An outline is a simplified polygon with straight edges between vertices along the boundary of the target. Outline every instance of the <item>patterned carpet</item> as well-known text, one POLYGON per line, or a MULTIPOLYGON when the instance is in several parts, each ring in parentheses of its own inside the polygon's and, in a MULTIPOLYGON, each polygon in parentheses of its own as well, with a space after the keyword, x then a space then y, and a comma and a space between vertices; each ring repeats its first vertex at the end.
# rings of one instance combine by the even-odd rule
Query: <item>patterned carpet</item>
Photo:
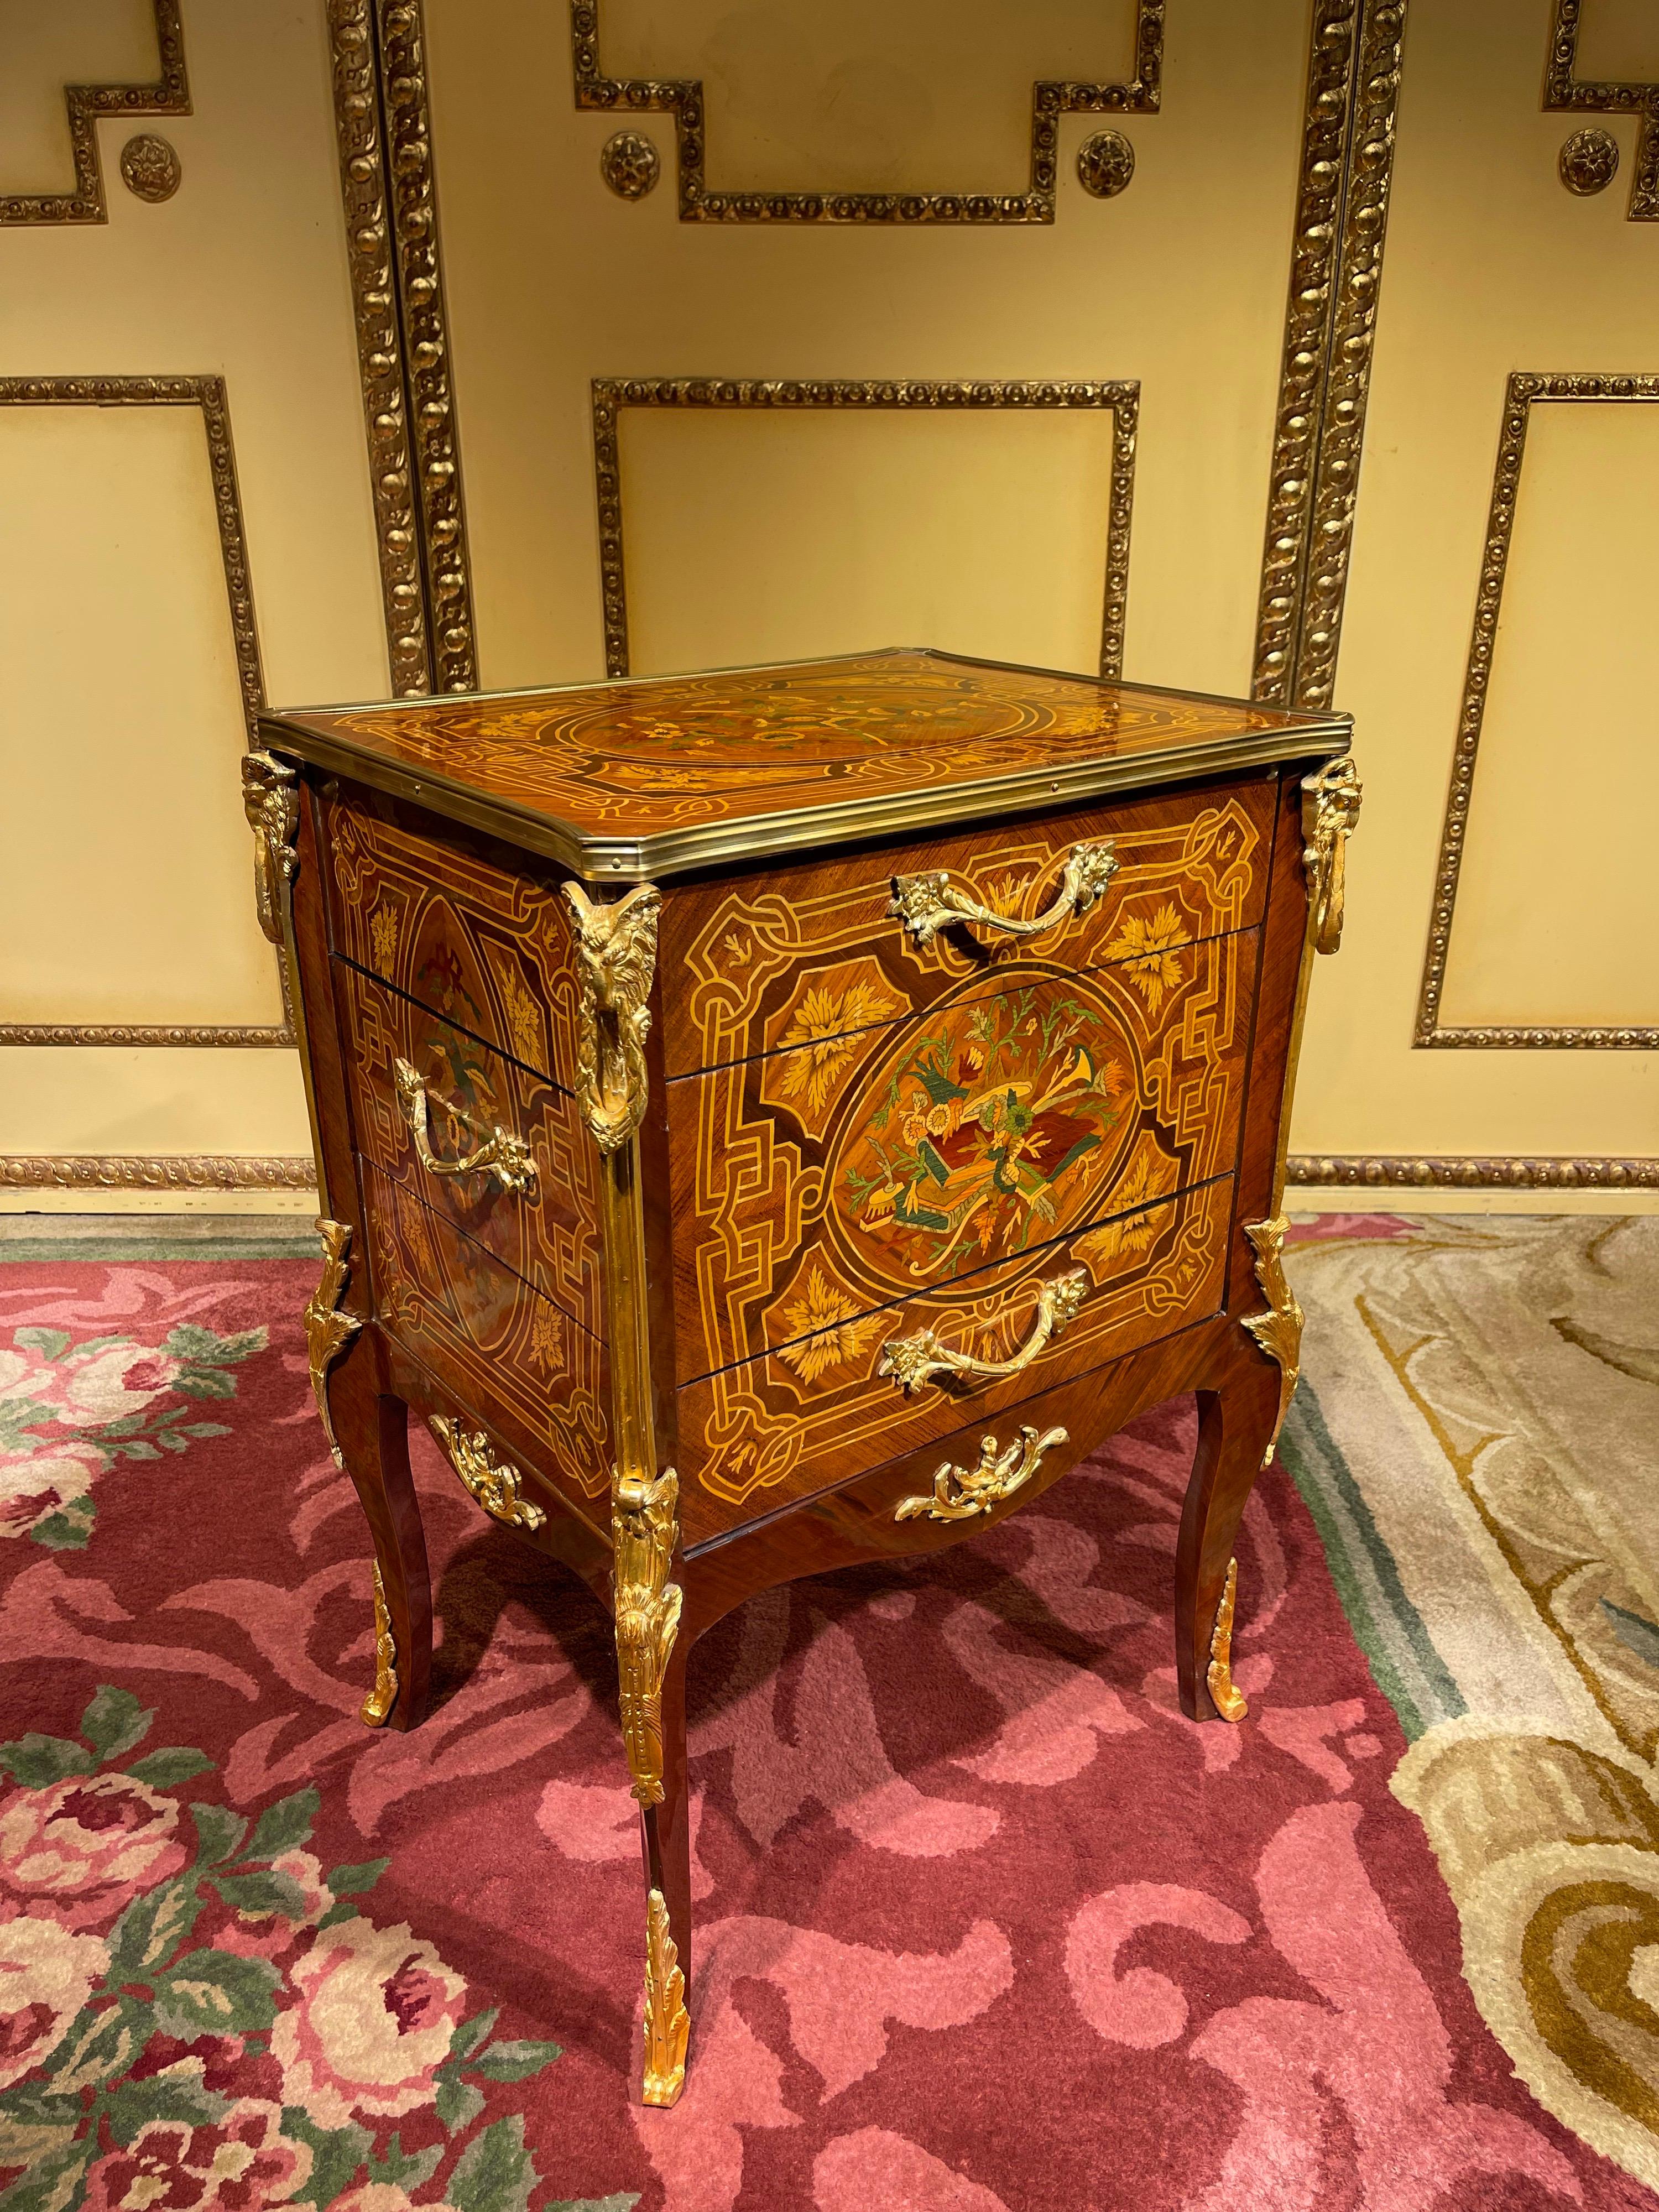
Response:
MULTIPOLYGON (((18 1246, 0 1281, 0 2205, 8 2212, 304 2205, 467 2212, 1523 2212, 1654 2204, 1522 2086, 1461 1974, 1456 1908, 1401 1784, 1431 1826, 1485 1802, 1469 1778, 1437 1788, 1436 1733, 1471 1728, 1479 1661, 1448 1636, 1379 1510, 1358 1549, 1332 1546, 1351 1602, 1393 1574, 1390 1602, 1355 1612, 1407 1725, 1377 1688, 1339 1601, 1314 1518, 1279 1471, 1263 1478, 1244 1528, 1237 1672, 1255 1709, 1242 1729, 1188 1724, 1176 1707, 1167 1607, 1176 1525, 1194 1432, 1190 1407, 1160 1408, 1024 1515, 945 1555, 801 1583, 745 1607, 700 1647, 692 1668, 697 1933, 691 2078, 671 2112, 634 2102, 643 1930, 635 1824, 617 1736, 609 1631, 586 1592, 479 1517, 426 1440, 416 1444, 442 1617, 438 1711, 410 1736, 365 1733, 355 1711, 372 1671, 368 1563, 357 1508, 320 1443, 297 1317, 315 1267, 227 1244, 18 1246)), ((1582 1990, 1626 1954, 1577 1924, 1564 1938, 1582 1990)), ((1406 1236, 1310 1245, 1300 1285, 1357 1252, 1392 1256, 1406 1236)), ((1323 1364, 1295 1447, 1306 1470, 1334 1402, 1323 1364)), ((1620 1741, 1584 1747, 1635 1794, 1640 1757, 1620 1741)), ((1315 1506, 1360 1511, 1329 1446, 1315 1506)), ((1537 1881, 1504 1887, 1502 1928, 1518 1927, 1537 1881)), ((1593 1842, 1599 1869, 1638 1851, 1624 1830, 1593 1842)), ((1581 1323, 1620 1345, 1635 1338, 1591 1302, 1581 1323)), ((1651 1620, 1627 1579, 1593 1593, 1651 1620)))
POLYGON ((1540 2100, 1583 2138, 1659 2188, 1659 1218, 1506 1217, 1472 1219, 1325 1218, 1294 1255, 1290 1273, 1308 1314, 1304 1385, 1284 1451, 1316 1513, 1351 1617, 1413 1743, 1392 1787, 1421 1817, 1460 1912, 1466 1970, 1484 2016, 1540 2100))

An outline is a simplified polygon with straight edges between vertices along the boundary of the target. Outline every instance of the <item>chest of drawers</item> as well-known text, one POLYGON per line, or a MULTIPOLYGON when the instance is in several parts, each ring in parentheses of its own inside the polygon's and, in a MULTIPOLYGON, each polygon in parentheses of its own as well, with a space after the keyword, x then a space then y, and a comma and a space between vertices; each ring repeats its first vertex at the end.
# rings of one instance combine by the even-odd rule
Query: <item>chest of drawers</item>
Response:
POLYGON ((744 1597, 793 1576, 961 1540, 1038 1495, 1146 1406, 1195 1391, 1201 1424, 1170 1596, 1182 1701, 1196 1718, 1242 1717, 1229 1666, 1235 1529, 1295 1383, 1300 1316, 1279 1267, 1285 1122, 1311 959, 1340 935, 1344 848, 1359 805, 1344 720, 907 650, 794 666, 268 716, 244 772, 263 921, 291 960, 319 1160, 325 1269, 305 1317, 319 1413, 374 1534, 378 1671, 364 1720, 412 1727, 426 1698, 432 1622, 425 1548, 406 1455, 409 1409, 428 1422, 477 1506, 581 1575, 615 1619, 623 1741, 641 1815, 647 1877, 644 2100, 672 2103, 684 2081, 691 1935, 684 1680, 696 1637, 744 1597))

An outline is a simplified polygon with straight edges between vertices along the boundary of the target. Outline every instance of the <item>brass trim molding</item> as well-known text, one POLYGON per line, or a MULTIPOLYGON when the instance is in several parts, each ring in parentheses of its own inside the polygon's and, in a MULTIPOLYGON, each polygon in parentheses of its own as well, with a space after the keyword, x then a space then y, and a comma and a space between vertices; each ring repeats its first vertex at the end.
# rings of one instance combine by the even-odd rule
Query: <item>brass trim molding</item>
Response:
POLYGON ((678 159, 679 219, 684 222, 878 223, 1050 223, 1055 219, 1058 118, 1067 113, 1149 113, 1159 107, 1165 0, 1139 0, 1135 33, 1135 76, 1127 83, 1036 81, 1033 85, 1029 187, 1023 192, 814 191, 723 191, 708 186, 702 81, 696 79, 612 78, 605 73, 599 57, 599 0, 570 0, 575 106, 584 111, 670 113, 673 116, 678 159))
POLYGON ((293 1030, 287 1025, 227 1025, 58 1024, 0 1024, 0 1047, 137 1047, 237 1048, 290 1047, 295 1042, 293 1030))
POLYGON ((647 378, 619 380, 595 379, 591 388, 607 676, 622 678, 629 672, 622 487, 618 434, 619 416, 625 408, 744 408, 875 410, 1018 408, 1106 408, 1114 414, 1113 454, 1100 660, 1101 675, 1112 679, 1121 674, 1139 388, 1138 380, 1080 383, 981 380, 943 382, 918 380, 777 380, 647 378))
POLYGON ((399 696, 472 690, 477 685, 474 620, 439 233, 421 0, 327 0, 343 210, 392 686, 399 696))
POLYGON ((0 196, 0 226, 106 223, 108 210, 95 125, 100 116, 186 115, 191 112, 179 0, 152 0, 161 75, 152 82, 64 86, 76 179, 72 193, 9 193, 0 196))
MULTIPOLYGON (((189 375, 68 377, 0 376, 0 406, 197 406, 202 412, 244 719, 250 744, 258 746, 258 716, 266 702, 224 380, 216 374, 189 375)), ((289 1047, 295 1041, 290 1020, 276 1024, 15 1024, 0 1027, 0 1044, 11 1046, 289 1047)), ((278 966, 287 1006, 287 983, 278 953, 278 966)))
POLYGON ((1274 704, 1326 708, 1331 703, 1347 576, 1384 242, 1406 12, 1405 0, 1314 0, 1302 161, 1260 593, 1253 696, 1274 704))
POLYGON ((0 1188, 202 1190, 247 1191, 272 1189, 305 1191, 317 1188, 314 1161, 307 1157, 185 1155, 149 1156, 0 1156, 0 1188))
POLYGON ((1602 82, 1579 80, 1575 74, 1582 0, 1556 0, 1550 32, 1543 105, 1545 112, 1636 113, 1640 119, 1626 219, 1632 221, 1659 221, 1659 82, 1649 81, 1602 82))
POLYGON ((1659 1027, 1442 1025, 1440 1009, 1472 796, 1531 409, 1537 402, 1617 401, 1650 404, 1659 399, 1659 376, 1515 372, 1508 379, 1472 634, 1445 811, 1416 1024, 1413 1047, 1488 1049, 1659 1049, 1659 1027))
POLYGON ((1659 1158, 1566 1157, 1417 1157, 1292 1155, 1288 1161, 1288 1182, 1304 1188, 1583 1189, 1659 1190, 1659 1158))

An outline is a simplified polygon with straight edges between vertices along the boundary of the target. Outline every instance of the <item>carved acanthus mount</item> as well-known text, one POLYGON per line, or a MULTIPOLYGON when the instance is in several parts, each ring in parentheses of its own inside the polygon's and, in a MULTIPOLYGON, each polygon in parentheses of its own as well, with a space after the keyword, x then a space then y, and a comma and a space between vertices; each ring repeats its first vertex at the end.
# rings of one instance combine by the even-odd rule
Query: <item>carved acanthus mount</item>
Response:
POLYGON ((544 1525, 546 1516, 543 1509, 521 1495, 522 1475, 516 1467, 495 1460, 484 1434, 465 1430, 456 1418, 434 1415, 428 1423, 465 1488, 484 1511, 502 1523, 532 1531, 544 1525))
POLYGON ((325 1261, 318 1286, 304 1310, 310 1378, 327 1443, 337 1467, 344 1467, 332 1422, 326 1395, 329 1370, 348 1340, 362 1325, 360 1318, 338 1310, 349 1278, 349 1251, 352 1232, 349 1225, 324 1217, 317 1222, 325 1261))
POLYGON ((642 1808, 663 1802, 662 1686, 678 1630, 683 1599, 682 1589, 669 1579, 678 1536, 678 1477, 670 1468, 654 1480, 618 1475, 613 1485, 613 1583, 623 1733, 632 1779, 632 1793, 642 1808))
POLYGON ((1261 1462, 1264 1467, 1271 1462, 1299 1375, 1300 1346, 1304 1315, 1285 1276, 1281 1251, 1290 1224, 1281 1213, 1262 1222, 1244 1224, 1244 1232, 1255 1251, 1255 1273, 1270 1309, 1266 1314, 1244 1317, 1242 1324, 1265 1353, 1279 1365, 1281 1379, 1278 1413, 1261 1462))
POLYGON ((1328 955, 1339 950, 1344 921, 1346 842, 1357 823, 1363 795, 1352 756, 1344 756, 1303 781, 1302 817, 1304 842, 1304 861, 1312 919, 1312 938, 1317 952, 1328 955))
POLYGON ((242 778, 245 810, 256 840, 255 884, 259 925, 267 940, 280 947, 283 945, 283 886, 293 878, 298 861, 294 843, 299 813, 297 771, 267 751, 251 751, 242 758, 242 778))

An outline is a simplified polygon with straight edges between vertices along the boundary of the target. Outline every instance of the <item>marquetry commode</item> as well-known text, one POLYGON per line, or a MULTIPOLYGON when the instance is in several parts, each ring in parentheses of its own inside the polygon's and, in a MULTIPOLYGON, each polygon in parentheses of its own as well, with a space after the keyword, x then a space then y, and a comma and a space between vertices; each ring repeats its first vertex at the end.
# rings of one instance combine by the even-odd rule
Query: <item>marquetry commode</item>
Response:
POLYGON ((325 1273, 305 1316, 319 1410, 374 1534, 378 1668, 364 1719, 413 1726, 427 1696, 432 1602, 405 1430, 414 1407, 482 1509, 578 1571, 615 1616, 623 1729, 647 1864, 645 2100, 672 2102, 684 2077, 690 1917, 684 1669, 693 1641, 744 1596, 797 1575, 959 1540, 1036 1496, 1146 1406, 1196 1391, 1201 1419, 1172 1594, 1182 1699, 1200 1718, 1243 1713, 1229 1668, 1235 1529, 1295 1382, 1301 1316, 1279 1266, 1285 1112, 1311 957, 1340 937, 1345 843, 1359 806, 1346 720, 910 650, 707 676, 268 715, 245 773, 264 926, 290 951, 318 1149, 325 1273))

